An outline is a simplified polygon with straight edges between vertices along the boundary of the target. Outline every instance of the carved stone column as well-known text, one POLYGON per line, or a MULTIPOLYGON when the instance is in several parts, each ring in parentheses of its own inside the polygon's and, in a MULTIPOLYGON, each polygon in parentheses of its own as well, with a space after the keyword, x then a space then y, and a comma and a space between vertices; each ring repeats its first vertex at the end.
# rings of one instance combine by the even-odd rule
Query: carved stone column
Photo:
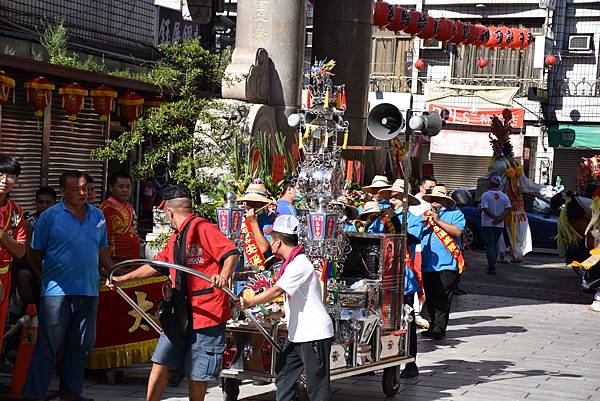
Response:
POLYGON ((289 131, 287 124, 287 115, 297 111, 300 106, 300 98, 303 67, 305 24, 305 0, 244 0, 238 2, 236 36, 236 48, 254 48, 258 47, 266 49, 270 58, 268 106, 275 107, 278 131, 289 131))

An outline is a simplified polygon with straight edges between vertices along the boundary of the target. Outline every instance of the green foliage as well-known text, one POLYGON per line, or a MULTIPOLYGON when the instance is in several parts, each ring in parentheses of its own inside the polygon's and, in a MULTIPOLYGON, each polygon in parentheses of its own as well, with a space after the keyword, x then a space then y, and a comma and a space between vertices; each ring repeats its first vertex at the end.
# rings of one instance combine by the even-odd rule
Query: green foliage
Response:
POLYGON ((203 49, 198 40, 190 40, 170 46, 160 46, 164 58, 146 74, 158 85, 171 88, 179 94, 178 99, 160 107, 150 109, 138 120, 133 128, 116 138, 108 140, 104 147, 94 150, 91 156, 96 159, 115 159, 126 162, 133 150, 143 145, 145 150, 140 161, 135 165, 133 173, 137 178, 146 179, 154 176, 158 167, 166 164, 171 181, 188 186, 195 199, 194 205, 200 215, 214 220, 214 205, 200 203, 200 194, 213 193, 216 185, 224 175, 233 173, 235 178, 239 178, 245 171, 239 165, 245 158, 248 146, 248 136, 221 117, 232 107, 219 100, 201 97, 198 89, 219 83, 223 76, 224 69, 218 56, 203 49), (152 146, 148 148, 146 141, 152 139, 152 146))
POLYGON ((154 240, 146 242, 147 247, 148 247, 155 250, 162 250, 167 243, 172 234, 172 230, 168 232, 164 232, 159 234, 158 235, 154 240))

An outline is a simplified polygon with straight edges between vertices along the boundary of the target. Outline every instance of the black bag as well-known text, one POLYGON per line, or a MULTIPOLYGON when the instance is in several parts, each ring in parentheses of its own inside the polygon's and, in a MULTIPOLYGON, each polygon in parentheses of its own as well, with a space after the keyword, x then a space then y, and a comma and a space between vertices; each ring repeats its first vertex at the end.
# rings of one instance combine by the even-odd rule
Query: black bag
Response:
MULTIPOLYGON (((156 315, 161 324, 162 329, 166 336, 173 342, 184 339, 192 334, 193 326, 190 303, 187 293, 187 281, 183 272, 177 270, 175 277, 175 287, 171 286, 170 279, 165 298, 166 299, 160 301, 158 307, 156 315)), ((188 222, 184 228, 177 236, 173 252, 174 263, 183 266, 185 265, 186 241, 186 236, 192 219, 188 222)))

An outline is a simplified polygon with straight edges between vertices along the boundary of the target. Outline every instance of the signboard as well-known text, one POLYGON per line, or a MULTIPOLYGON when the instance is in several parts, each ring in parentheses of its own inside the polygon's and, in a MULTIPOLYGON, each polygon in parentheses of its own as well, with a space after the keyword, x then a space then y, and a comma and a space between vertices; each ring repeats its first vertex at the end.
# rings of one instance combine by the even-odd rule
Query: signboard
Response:
MULTIPOLYGON (((475 126, 491 126, 491 118, 495 115, 501 117, 503 112, 504 108, 495 108, 463 107, 430 103, 428 106, 428 112, 438 112, 442 117, 446 123, 475 126)), ((512 128, 523 128, 524 124, 524 109, 520 108, 508 108, 512 114, 512 128)))
MULTIPOLYGON (((462 155, 477 156, 493 156, 493 151, 490 144, 489 133, 485 132, 461 131, 443 129, 439 134, 430 138, 430 152, 433 153, 462 155)), ((524 135, 510 135, 510 141, 513 147, 513 152, 515 157, 522 157, 523 153, 523 149, 524 135)))
POLYGON ((172 44, 186 40, 200 37, 200 25, 192 21, 183 19, 182 15, 180 10, 157 6, 156 7, 156 16, 154 38, 154 45, 167 44, 172 44))

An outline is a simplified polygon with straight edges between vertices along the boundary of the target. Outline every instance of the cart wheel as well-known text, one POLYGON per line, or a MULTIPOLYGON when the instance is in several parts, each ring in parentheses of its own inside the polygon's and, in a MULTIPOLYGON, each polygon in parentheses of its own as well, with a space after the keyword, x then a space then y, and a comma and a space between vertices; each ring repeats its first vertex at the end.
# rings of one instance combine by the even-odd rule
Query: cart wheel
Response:
POLYGON ((388 397, 392 397, 397 394, 400 388, 399 371, 399 367, 390 367, 384 369, 382 380, 382 385, 384 394, 388 397))
POLYGON ((237 401, 240 392, 240 388, 241 380, 232 378, 222 378, 222 383, 223 401, 237 401))
POLYGON ((169 376, 169 386, 174 387, 180 386, 179 385, 183 379, 183 374, 180 372, 176 370, 171 370, 169 376))

